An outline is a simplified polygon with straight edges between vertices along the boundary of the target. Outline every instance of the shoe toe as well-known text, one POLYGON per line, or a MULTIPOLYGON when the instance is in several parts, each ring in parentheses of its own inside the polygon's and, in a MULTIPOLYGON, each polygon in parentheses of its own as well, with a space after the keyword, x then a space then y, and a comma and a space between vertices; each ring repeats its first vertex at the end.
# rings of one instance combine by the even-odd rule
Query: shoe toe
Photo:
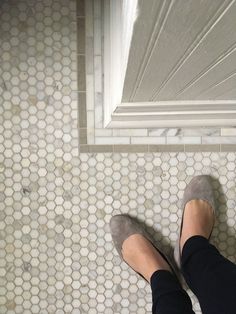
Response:
POLYGON ((186 203, 194 199, 201 199, 208 202, 211 206, 214 212, 215 212, 215 206, 216 208, 215 202, 213 189, 211 183, 211 177, 207 175, 200 175, 194 177, 187 186, 184 193, 182 204, 182 209, 184 210, 186 203))

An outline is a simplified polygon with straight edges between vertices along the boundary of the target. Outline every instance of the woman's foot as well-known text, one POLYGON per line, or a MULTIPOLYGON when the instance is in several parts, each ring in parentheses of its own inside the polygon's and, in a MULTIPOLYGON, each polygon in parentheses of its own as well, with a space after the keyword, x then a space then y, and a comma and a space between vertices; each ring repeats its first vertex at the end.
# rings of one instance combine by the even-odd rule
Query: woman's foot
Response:
POLYGON ((149 282, 153 273, 158 270, 164 270, 171 271, 171 267, 165 259, 154 246, 151 239, 149 235, 141 224, 135 219, 124 214, 113 216, 110 221, 110 230, 114 245, 122 259, 136 271, 140 274, 149 282))
POLYGON ((146 239, 143 235, 139 234, 133 234, 126 239, 123 243, 122 248, 122 255, 124 259, 135 271, 139 273, 149 282, 153 273, 158 270, 163 270, 172 271, 169 265, 161 255, 154 247, 149 240, 146 239))
POLYGON ((202 236, 208 239, 211 233, 214 223, 214 211, 211 206, 208 202, 200 199, 196 199, 188 202, 185 207, 184 212, 183 223, 180 241, 180 245, 181 253, 183 247, 185 243, 189 238, 193 236, 198 235, 202 236))

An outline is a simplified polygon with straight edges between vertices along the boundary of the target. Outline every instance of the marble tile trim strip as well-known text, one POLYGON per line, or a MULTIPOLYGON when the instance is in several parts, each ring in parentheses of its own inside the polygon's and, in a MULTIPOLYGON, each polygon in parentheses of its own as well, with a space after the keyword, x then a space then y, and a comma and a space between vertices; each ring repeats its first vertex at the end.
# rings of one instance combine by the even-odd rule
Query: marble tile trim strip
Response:
MULTIPOLYGON (((87 130, 87 120, 86 103, 86 93, 84 92, 79 92, 78 95, 78 128, 82 128, 87 130)), ((87 141, 86 142, 87 144, 87 141)))
POLYGON ((221 152, 236 152, 236 144, 221 144, 221 152))
POLYGON ((221 147, 220 144, 203 144, 199 145, 191 144, 187 144, 186 143, 184 152, 219 152, 221 151, 221 147))
POLYGON ((76 7, 77 17, 85 17, 85 1, 83 0, 78 0, 76 1, 77 9, 76 7))
POLYGON ((86 62, 85 45, 85 0, 76 0, 77 23, 77 77, 78 99, 78 118, 79 140, 79 144, 87 144, 87 119, 86 96, 86 71, 85 67, 86 62))
POLYGON ((78 17, 77 20, 77 54, 85 55, 85 18, 83 17, 78 17))
POLYGON ((221 131, 221 136, 236 136, 236 128, 222 128, 221 131))
POLYGON ((85 153, 108 152, 121 152, 119 153, 126 152, 130 153, 147 152, 236 152, 236 144, 221 144, 203 145, 205 144, 197 145, 185 144, 175 145, 144 145, 140 144, 135 145, 129 144, 131 145, 88 145, 80 145, 80 153, 85 153))

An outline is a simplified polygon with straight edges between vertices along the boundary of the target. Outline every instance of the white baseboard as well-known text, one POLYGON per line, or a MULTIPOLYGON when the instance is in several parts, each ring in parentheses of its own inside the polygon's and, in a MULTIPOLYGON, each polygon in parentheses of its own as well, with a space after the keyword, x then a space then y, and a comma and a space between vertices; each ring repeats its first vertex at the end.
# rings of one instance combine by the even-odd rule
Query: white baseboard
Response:
POLYGON ((211 101, 207 100, 203 101, 165 101, 157 102, 123 103, 119 104, 110 116, 110 117, 105 126, 107 128, 146 128, 169 127, 211 127, 216 126, 220 127, 231 126, 236 126, 236 101, 220 100, 211 101))

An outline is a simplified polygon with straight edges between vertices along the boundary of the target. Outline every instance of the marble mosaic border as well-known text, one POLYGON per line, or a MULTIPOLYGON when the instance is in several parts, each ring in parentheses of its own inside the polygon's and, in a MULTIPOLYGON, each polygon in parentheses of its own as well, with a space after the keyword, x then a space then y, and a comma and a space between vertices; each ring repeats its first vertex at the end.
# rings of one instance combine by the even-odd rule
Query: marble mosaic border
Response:
POLYGON ((208 152, 225 152, 236 151, 236 128, 228 128, 222 129, 210 128, 198 130, 195 130, 195 135, 190 129, 143 129, 128 130, 126 129, 102 129, 102 124, 101 120, 102 114, 102 75, 101 71, 102 61, 102 47, 101 42, 97 41, 94 36, 94 31, 101 37, 101 6, 102 0, 92 1, 94 0, 77 0, 77 47, 78 87, 78 118, 79 140, 79 153, 107 152, 208 152), (107 141, 112 144, 104 144, 107 141), (95 144, 95 138, 97 134, 97 139, 95 144), (207 136, 210 132, 212 136, 207 136), (138 144, 139 140, 143 144, 138 144), (96 109, 94 105, 96 102, 96 109))

